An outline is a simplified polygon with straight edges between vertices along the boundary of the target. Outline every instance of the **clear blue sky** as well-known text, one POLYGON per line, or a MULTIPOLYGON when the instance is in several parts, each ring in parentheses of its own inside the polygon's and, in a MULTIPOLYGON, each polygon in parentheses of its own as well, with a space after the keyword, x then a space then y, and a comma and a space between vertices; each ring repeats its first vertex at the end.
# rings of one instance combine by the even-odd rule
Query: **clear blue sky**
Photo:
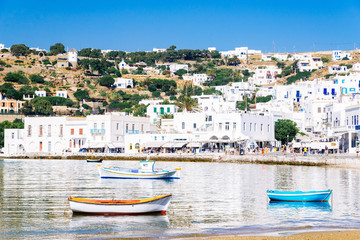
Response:
POLYGON ((136 0, 126 1, 98 0, 76 1, 46 1, 0 0, 0 43, 4 43, 8 47, 14 44, 23 43, 31 47, 38 47, 48 49, 50 45, 60 42, 70 49, 74 47, 78 50, 86 47, 108 49, 132 51, 141 50, 152 50, 152 48, 165 48, 175 44, 177 48, 204 49, 215 46, 219 50, 228 50, 243 46, 268 52, 272 51, 275 42, 275 52, 293 52, 295 47, 296 52, 310 51, 314 50, 352 49, 360 45, 360 0, 348 1, 286 0, 282 1, 270 0, 232 1, 223 0, 191 1, 186 0, 150 1, 136 0))

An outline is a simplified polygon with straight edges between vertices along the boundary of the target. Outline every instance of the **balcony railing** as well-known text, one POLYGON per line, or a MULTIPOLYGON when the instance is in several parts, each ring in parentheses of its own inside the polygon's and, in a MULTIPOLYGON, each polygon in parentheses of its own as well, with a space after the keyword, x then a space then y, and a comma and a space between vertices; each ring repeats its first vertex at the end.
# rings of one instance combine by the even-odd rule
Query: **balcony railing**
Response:
POLYGON ((105 134, 105 129, 90 129, 91 134, 105 134))
POLYGON ((139 130, 126 130, 125 133, 128 134, 139 134, 139 130))

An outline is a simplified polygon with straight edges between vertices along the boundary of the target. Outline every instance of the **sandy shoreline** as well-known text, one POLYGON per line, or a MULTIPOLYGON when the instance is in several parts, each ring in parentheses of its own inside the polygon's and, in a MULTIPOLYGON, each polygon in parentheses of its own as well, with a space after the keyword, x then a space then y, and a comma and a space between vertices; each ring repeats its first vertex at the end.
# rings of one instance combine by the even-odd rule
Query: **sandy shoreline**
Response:
POLYGON ((194 238, 199 239, 225 240, 306 240, 360 240, 360 230, 352 230, 350 231, 332 231, 312 232, 302 233, 284 236, 209 236, 205 237, 201 236, 194 236, 194 238))

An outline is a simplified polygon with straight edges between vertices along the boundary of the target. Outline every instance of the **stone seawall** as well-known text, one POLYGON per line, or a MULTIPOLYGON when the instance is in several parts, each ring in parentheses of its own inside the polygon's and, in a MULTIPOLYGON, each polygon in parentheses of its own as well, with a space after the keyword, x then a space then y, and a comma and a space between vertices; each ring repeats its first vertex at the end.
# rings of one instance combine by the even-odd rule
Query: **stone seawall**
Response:
MULTIPOLYGON (((333 156, 319 155, 302 156, 273 154, 267 155, 226 155, 222 153, 186 154, 150 154, 150 160, 163 161, 196 162, 241 163, 262 164, 285 165, 319 166, 333 166, 360 167, 360 158, 348 155, 337 155, 333 156)), ((61 155, 35 154, 31 154, 19 156, 14 156, 0 157, 1 158, 26 159, 58 159, 81 160, 85 160, 91 157, 87 154, 71 153, 65 153, 61 155)), ((93 154, 92 157, 96 159, 101 158, 105 160, 124 160, 133 161, 146 160, 149 156, 146 154, 93 154)))

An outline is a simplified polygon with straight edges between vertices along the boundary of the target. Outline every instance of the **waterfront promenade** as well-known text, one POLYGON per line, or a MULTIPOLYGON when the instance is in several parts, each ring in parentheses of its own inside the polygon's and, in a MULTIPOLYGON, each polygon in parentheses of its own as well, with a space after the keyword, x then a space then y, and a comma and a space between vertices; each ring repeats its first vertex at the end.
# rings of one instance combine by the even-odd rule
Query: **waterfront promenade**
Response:
MULTIPOLYGON (((328 166, 351 167, 360 168, 360 157, 356 156, 356 154, 340 154, 330 155, 320 154, 308 155, 306 156, 297 154, 297 155, 290 153, 283 154, 279 152, 274 152, 266 154, 256 154, 234 155, 216 152, 190 153, 184 153, 154 153, 150 154, 144 153, 133 154, 119 153, 95 153, 91 155, 92 158, 101 158, 104 160, 133 160, 135 161, 147 159, 149 155, 151 160, 162 161, 202 162, 213 162, 236 163, 270 164, 281 165, 292 165, 315 166, 328 166)), ((83 152, 72 153, 67 152, 62 154, 28 153, 23 155, 3 156, 0 155, 0 158, 17 158, 22 159, 26 158, 33 159, 65 159, 82 160, 90 158, 90 153, 81 153, 83 152)))

